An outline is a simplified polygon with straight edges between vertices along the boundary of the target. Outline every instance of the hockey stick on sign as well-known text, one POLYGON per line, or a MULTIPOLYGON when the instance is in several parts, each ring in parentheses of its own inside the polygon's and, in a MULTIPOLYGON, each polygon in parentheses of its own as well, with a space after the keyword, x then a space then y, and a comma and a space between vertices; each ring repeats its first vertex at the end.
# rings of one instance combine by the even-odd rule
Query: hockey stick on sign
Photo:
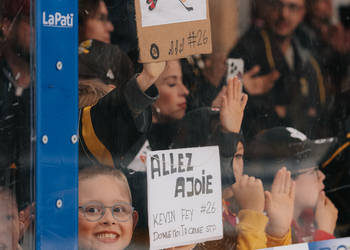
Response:
POLYGON ((193 7, 187 6, 181 1, 183 0, 179 0, 179 1, 187 11, 193 11, 193 7))

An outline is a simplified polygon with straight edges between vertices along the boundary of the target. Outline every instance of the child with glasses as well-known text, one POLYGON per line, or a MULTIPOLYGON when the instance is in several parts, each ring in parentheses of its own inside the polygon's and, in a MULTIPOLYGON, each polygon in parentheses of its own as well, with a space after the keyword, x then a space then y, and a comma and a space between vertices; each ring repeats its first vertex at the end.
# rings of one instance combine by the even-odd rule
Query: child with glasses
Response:
POLYGON ((122 172, 114 168, 99 166, 85 169, 80 171, 79 176, 79 249, 95 249, 102 250, 107 249, 112 250, 123 249, 127 247, 131 240, 135 226, 138 220, 138 213, 132 208, 132 200, 129 186, 126 178, 122 172))
POLYGON ((276 127, 259 133, 248 146, 246 155, 248 160, 246 170, 250 174, 261 178, 267 189, 271 183, 273 176, 283 165, 291 172, 291 176, 295 183, 295 196, 292 226, 292 233, 293 243, 325 240, 334 238, 333 234, 336 224, 338 211, 330 199, 326 197, 324 190, 325 186, 323 182, 325 177, 318 167, 319 162, 328 149, 335 141, 331 138, 327 139, 311 140, 305 135, 296 129, 287 127, 276 127))
MULTIPOLYGON (((138 214, 132 206, 132 201, 130 189, 128 182, 124 174, 119 170, 105 166, 96 166, 83 169, 79 173, 79 250, 115 250, 124 249, 130 244, 136 224, 138 220, 138 214)), ((183 246, 169 249, 186 250, 190 250, 194 248, 196 244, 183 246)))

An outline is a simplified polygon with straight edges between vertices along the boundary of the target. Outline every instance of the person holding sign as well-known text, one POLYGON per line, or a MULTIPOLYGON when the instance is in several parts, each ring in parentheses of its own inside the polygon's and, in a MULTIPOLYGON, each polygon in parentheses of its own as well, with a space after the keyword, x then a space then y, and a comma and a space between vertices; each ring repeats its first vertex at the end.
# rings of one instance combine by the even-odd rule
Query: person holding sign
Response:
MULTIPOLYGON (((187 104, 186 99, 188 92, 187 88, 183 84, 181 67, 179 61, 174 61, 168 61, 165 70, 156 82, 160 97, 153 105, 153 124, 150 132, 143 138, 138 141, 124 158, 120 165, 127 167, 132 174, 128 176, 130 185, 135 199, 135 204, 140 214, 140 227, 147 227, 147 212, 145 209, 147 205, 145 188, 146 184, 145 176, 146 164, 145 166, 146 153, 151 150, 162 150, 172 148, 177 148, 214 145, 219 145, 221 158, 227 157, 232 159, 236 146, 235 139, 238 135, 243 117, 244 109, 248 97, 240 92, 240 83, 238 79, 230 79, 220 113, 217 109, 204 108, 186 115, 185 114, 187 104), (209 132, 211 135, 209 140, 208 136, 209 132)), ((230 168, 232 173, 231 163, 229 160, 225 167, 230 168)), ((232 185, 232 176, 229 181, 228 185, 232 185)))
POLYGON ((115 29, 113 25, 109 19, 108 14, 108 10, 104 0, 79 0, 79 43, 89 39, 93 39, 107 43, 111 43, 110 34, 115 29))
POLYGON ((117 167, 122 163, 121 159, 134 143, 147 131, 151 124, 150 106, 158 98, 158 92, 156 88, 153 84, 165 68, 165 63, 154 63, 144 64, 144 68, 141 73, 133 77, 126 83, 122 86, 113 90, 105 96, 94 106, 88 106, 82 109, 80 120, 80 146, 79 162, 80 168, 96 163, 117 167))

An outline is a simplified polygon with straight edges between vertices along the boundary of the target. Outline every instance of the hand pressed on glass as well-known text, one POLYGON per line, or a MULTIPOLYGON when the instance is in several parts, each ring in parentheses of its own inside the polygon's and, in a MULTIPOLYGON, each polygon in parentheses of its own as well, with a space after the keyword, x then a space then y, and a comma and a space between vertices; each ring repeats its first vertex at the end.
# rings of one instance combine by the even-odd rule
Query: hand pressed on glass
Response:
POLYGON ((275 177, 270 191, 265 191, 265 207, 269 220, 266 231, 269 235, 276 237, 282 237, 288 232, 292 222, 294 209, 295 189, 295 182, 291 178, 291 172, 284 167, 277 172, 275 177))

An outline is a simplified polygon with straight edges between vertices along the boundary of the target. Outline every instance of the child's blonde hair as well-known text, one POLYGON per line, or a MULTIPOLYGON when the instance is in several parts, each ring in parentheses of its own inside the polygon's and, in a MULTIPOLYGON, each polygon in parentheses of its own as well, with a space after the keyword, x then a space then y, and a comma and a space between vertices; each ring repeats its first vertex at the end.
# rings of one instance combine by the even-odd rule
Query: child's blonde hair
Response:
POLYGON ((114 177, 118 180, 124 183, 125 183, 130 200, 132 203, 132 198, 129 184, 126 177, 121 170, 114 168, 106 166, 101 165, 99 166, 95 166, 89 167, 79 170, 79 181, 85 180, 94 177, 102 175, 105 176, 109 176, 114 177))

